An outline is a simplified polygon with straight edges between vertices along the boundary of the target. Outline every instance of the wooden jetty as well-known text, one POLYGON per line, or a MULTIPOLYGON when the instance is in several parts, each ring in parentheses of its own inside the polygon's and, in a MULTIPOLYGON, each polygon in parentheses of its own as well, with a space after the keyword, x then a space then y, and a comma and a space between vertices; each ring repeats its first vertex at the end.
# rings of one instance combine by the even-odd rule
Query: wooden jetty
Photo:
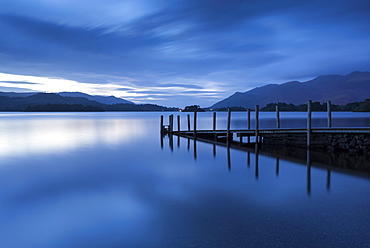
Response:
POLYGON ((190 114, 187 115, 187 128, 183 131, 180 126, 180 115, 177 116, 177 130, 174 130, 174 116, 170 114, 168 124, 164 125, 164 115, 161 116, 160 127, 161 134, 176 135, 181 137, 185 137, 220 145, 233 146, 241 146, 245 144, 258 143, 272 145, 283 145, 305 147, 308 149, 347 151, 351 153, 355 153, 370 154, 370 127, 356 128, 338 128, 332 127, 332 122, 331 101, 327 103, 327 128, 312 128, 312 109, 311 107, 312 101, 308 101, 307 114, 307 128, 281 128, 280 112, 278 106, 276 106, 276 128, 270 129, 259 129, 259 105, 255 106, 255 124, 254 129, 251 129, 251 111, 247 110, 247 129, 241 130, 235 130, 231 129, 231 110, 228 109, 226 130, 218 130, 216 127, 216 112, 213 113, 213 128, 209 130, 197 130, 197 111, 193 115, 193 129, 191 129, 190 114))

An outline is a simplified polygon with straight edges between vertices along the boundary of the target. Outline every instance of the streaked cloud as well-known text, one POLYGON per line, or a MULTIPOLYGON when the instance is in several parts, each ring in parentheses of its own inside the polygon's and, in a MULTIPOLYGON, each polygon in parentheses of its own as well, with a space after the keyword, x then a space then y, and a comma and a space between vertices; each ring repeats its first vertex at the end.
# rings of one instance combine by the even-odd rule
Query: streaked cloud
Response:
POLYGON ((203 106, 208 106, 238 91, 245 91, 257 86, 294 80, 305 80, 324 74, 346 74, 355 70, 369 70, 370 64, 370 14, 370 3, 362 0, 295 1, 289 0, 282 1, 208 0, 134 0, 121 1, 115 0, 48 1, 44 0, 0 0, 1 7, 0 12, 0 55, 1 89, 37 91, 82 91, 89 94, 112 95, 140 103, 147 102, 181 107, 193 104, 193 100, 203 106), (16 75, 26 77, 36 77, 31 81, 16 79, 16 75), (4 75, 14 75, 10 81, 4 75), (175 97, 185 93, 185 97, 175 97))
POLYGON ((198 89, 204 89, 204 87, 198 85, 186 84, 179 84, 174 83, 170 84, 162 84, 156 87, 178 87, 183 88, 198 89))

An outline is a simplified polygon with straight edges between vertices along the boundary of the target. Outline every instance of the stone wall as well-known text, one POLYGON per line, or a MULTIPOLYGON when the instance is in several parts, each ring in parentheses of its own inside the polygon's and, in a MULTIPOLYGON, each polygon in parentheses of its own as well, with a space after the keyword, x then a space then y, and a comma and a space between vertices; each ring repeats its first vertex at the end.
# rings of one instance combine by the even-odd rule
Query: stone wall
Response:
MULTIPOLYGON (((315 149, 333 151, 345 151, 351 153, 370 154, 370 134, 350 133, 339 133, 335 134, 327 133, 313 133, 311 136, 311 148, 315 149)), ((307 145, 307 134, 301 133, 296 134, 263 134, 263 143, 274 145, 283 145, 298 146, 303 147, 307 145)))

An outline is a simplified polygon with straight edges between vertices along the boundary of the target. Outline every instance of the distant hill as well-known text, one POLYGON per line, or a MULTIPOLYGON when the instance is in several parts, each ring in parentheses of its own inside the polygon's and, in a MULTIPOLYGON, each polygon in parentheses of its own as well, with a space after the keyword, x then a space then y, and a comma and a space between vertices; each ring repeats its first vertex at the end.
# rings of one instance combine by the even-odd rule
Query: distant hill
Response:
POLYGON ((40 93, 42 92, 29 92, 25 93, 9 92, 0 92, 0 96, 11 97, 26 97, 40 93))
MULTIPOLYGON (((27 96, 22 95, 17 97, 13 97, 5 96, 0 94, 0 111, 170 111, 179 110, 176 108, 171 108, 150 104, 140 104, 126 103, 106 104, 96 101, 90 100, 85 97, 81 97, 61 96, 60 94, 48 93, 38 93, 27 96)), ((11 96, 15 96, 14 94, 10 94, 11 96)), ((79 94, 71 94, 78 96, 79 94)))
POLYGON ((0 111, 24 111, 27 107, 31 106, 51 104, 78 104, 86 106, 99 106, 102 104, 95 101, 92 101, 85 98, 79 97, 64 97, 57 94, 49 93, 39 93, 28 96, 24 97, 16 97, 0 96, 0 111))
MULTIPOLYGON (((76 97, 85 98, 89 100, 94 101, 105 104, 134 104, 133 102, 120 98, 119 98, 112 96, 107 96, 91 95, 79 92, 61 92, 59 93, 55 93, 57 94, 64 97, 76 97)), ((13 97, 26 97, 37 94, 42 92, 29 92, 25 93, 7 92, 0 92, 0 96, 13 97)))
POLYGON ((273 103, 282 102, 296 104, 303 104, 310 100, 321 102, 332 101, 333 104, 342 105, 352 102, 364 101, 366 99, 370 98, 370 72, 360 72, 356 71, 345 76, 337 75, 333 75, 321 76, 306 82, 302 82, 294 81, 281 84, 271 84, 264 86, 255 88, 249 91, 243 93, 237 92, 225 99, 211 106, 212 109, 225 107, 240 106, 246 108, 254 108, 256 105, 265 106, 269 103, 273 103))
POLYGON ((133 102, 112 96, 107 96, 89 95, 84 93, 78 92, 61 92, 57 94, 61 96, 72 97, 83 97, 88 99, 89 100, 96 101, 105 104, 134 104, 133 102))

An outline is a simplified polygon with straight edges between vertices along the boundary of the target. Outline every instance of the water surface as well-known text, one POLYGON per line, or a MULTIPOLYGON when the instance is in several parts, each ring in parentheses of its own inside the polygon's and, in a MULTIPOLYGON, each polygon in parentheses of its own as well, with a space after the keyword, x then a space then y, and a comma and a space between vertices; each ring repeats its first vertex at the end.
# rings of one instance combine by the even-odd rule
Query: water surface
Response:
MULTIPOLYGON (((289 247, 370 247, 369 235, 370 225, 370 181, 368 175, 305 165, 302 161, 280 158, 219 147, 214 149, 213 145, 174 138, 172 145, 169 137, 164 137, 162 147, 159 132, 159 113, 0 113, 0 247, 56 247, 289 247)), ((333 113, 333 126, 370 126, 370 115, 365 113, 333 113)), ((282 113, 282 127, 305 127, 306 113, 282 113)), ((245 113, 233 113, 232 128, 246 128, 245 113)), ((212 128, 212 113, 199 114, 199 128, 212 128)), ((261 127, 274 127, 274 113, 261 113, 261 127)), ((325 126, 326 113, 314 113, 314 126, 325 126)), ((226 113, 218 113, 218 127, 226 126, 226 113)), ((182 127, 186 125, 186 114, 182 113, 182 127)))

